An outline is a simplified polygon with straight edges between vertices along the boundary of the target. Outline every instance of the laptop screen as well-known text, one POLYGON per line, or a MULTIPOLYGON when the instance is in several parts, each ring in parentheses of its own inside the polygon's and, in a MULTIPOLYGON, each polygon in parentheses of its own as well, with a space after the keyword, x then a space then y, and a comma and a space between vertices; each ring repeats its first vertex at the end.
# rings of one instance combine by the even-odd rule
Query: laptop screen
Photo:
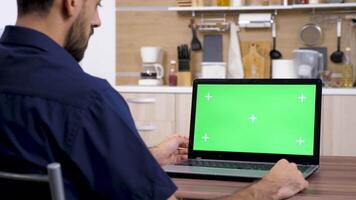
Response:
POLYGON ((233 152, 248 153, 279 154, 312 156, 314 152, 314 141, 317 89, 315 84, 259 84, 258 82, 251 84, 220 84, 196 84, 195 108, 194 123, 191 128, 194 130, 193 147, 193 151, 233 152))

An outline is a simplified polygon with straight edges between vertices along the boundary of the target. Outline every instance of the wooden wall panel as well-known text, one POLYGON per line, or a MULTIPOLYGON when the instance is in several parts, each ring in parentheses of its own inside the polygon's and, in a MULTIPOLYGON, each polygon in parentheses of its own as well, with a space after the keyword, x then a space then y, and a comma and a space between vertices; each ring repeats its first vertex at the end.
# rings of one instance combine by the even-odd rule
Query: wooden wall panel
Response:
MULTIPOLYGON (((191 13, 179 13, 172 11, 117 11, 117 72, 141 72, 141 63, 139 51, 141 46, 160 46, 165 50, 164 63, 166 70, 166 81, 169 67, 169 60, 176 59, 176 49, 177 45, 185 43, 190 44, 191 38, 191 32, 188 26, 191 17, 191 13)), ((311 10, 295 10, 293 11, 279 11, 278 16, 278 29, 277 48, 283 53, 283 58, 288 59, 292 59, 292 50, 301 47, 305 47, 299 39, 299 31, 303 25, 311 22, 311 10)), ((336 29, 335 18, 336 14, 329 14, 319 18, 325 21, 321 24, 324 32, 324 38, 323 42, 320 46, 327 47, 329 55, 336 49, 336 29)), ((239 35, 241 41, 256 41, 271 40, 271 29, 242 29, 239 35)), ((118 1, 118 6, 165 6, 174 5, 174 1, 157 0, 151 1, 125 0, 118 1)), ((200 72, 201 52, 192 54, 193 59, 191 64, 193 73, 200 72)), ((121 77, 117 79, 117 84, 136 84, 139 78, 121 77)), ((229 40, 229 32, 225 32, 223 42, 224 49, 223 53, 223 57, 226 62, 227 59, 228 48, 229 40)), ((342 48, 344 49, 347 44, 349 46, 350 40, 348 36, 342 39, 342 48)), ((237 13, 228 12, 228 19, 236 21, 237 13)), ((347 36, 349 23, 345 22, 343 28, 344 36, 347 36)), ((337 71, 338 66, 328 61, 329 68, 337 71)), ((199 32, 199 38, 203 44, 203 34, 199 32)), ((197 18, 199 21, 199 13, 197 18)))

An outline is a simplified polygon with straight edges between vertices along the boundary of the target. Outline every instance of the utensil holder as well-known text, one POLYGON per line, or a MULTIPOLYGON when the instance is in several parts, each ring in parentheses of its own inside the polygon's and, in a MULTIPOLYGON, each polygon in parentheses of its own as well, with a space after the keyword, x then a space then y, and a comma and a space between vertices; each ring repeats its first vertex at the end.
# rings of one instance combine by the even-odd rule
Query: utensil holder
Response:
POLYGON ((191 86, 192 84, 192 75, 190 71, 179 71, 177 74, 177 85, 180 86, 191 86))
POLYGON ((179 59, 178 62, 178 71, 189 71, 190 67, 190 60, 188 59, 179 59))

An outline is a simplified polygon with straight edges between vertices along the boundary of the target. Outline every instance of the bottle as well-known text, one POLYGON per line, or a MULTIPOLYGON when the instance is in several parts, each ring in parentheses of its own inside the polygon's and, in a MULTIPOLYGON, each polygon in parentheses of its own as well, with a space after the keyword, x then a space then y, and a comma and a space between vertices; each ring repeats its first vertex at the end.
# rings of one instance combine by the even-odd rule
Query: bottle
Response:
POLYGON ((349 47, 348 46, 345 50, 344 59, 343 57, 342 75, 342 87, 353 87, 353 67, 351 59, 351 48, 349 47))
POLYGON ((230 0, 218 0, 218 6, 230 6, 230 0))
POLYGON ((176 62, 175 60, 171 60, 170 62, 171 68, 170 66, 169 77, 169 86, 177 86, 177 82, 176 67, 176 62))

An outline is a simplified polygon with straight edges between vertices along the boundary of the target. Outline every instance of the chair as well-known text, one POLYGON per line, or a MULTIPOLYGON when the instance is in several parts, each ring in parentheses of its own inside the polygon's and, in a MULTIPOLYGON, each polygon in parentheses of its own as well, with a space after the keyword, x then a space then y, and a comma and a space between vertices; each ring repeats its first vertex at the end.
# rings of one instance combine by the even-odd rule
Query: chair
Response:
MULTIPOLYGON (((9 199, 18 199, 12 197, 15 195, 23 197, 25 199, 39 199, 32 196, 32 195, 36 194, 40 194, 41 196, 45 196, 51 197, 52 200, 65 200, 64 188, 61 170, 61 165, 58 163, 51 163, 47 165, 47 169, 48 175, 26 174, 21 174, 6 172, 0 172, 0 182, 2 185, 0 186, 3 190, 0 194, 0 198, 4 199, 3 193, 7 193, 9 199), (29 189, 29 186, 32 187, 35 185, 42 187, 37 187, 38 190, 32 189, 34 188, 29 189), (22 193, 21 189, 27 190, 22 193), (30 193, 31 196, 27 196, 30 195, 25 192, 30 193), (46 191, 48 193, 46 196, 46 191)), ((44 197, 40 198, 40 199, 44 199, 44 197)))

